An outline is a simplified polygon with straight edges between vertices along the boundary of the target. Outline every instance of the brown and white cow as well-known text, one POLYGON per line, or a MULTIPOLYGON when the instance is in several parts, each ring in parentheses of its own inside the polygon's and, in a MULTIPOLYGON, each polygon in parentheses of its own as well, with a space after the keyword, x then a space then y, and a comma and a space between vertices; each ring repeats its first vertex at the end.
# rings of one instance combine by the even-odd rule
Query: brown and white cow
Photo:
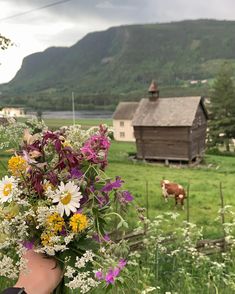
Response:
POLYGON ((181 204, 182 209, 184 209, 184 199, 186 198, 186 194, 184 188, 180 185, 176 183, 171 182, 168 180, 162 180, 161 182, 162 194, 165 199, 166 203, 167 202, 169 197, 174 197, 175 199, 175 205, 176 207, 178 203, 181 204))

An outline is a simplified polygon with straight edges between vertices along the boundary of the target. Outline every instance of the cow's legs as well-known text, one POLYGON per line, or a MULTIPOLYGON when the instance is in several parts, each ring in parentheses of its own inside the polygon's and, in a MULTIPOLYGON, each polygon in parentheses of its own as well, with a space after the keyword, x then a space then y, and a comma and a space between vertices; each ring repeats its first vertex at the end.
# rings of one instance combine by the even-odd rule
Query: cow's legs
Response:
POLYGON ((177 208, 178 200, 176 196, 175 199, 175 210, 177 208))
POLYGON ((184 198, 181 198, 180 201, 182 210, 184 210, 184 198))

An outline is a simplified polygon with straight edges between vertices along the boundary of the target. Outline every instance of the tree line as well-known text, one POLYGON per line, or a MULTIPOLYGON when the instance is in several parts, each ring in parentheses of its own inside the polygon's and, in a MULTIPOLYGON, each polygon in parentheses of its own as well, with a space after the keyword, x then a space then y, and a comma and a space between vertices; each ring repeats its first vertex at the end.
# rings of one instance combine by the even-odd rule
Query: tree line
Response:
POLYGON ((208 143, 209 147, 217 147, 222 145, 225 146, 226 151, 230 151, 230 144, 232 139, 235 139, 235 89, 233 75, 233 69, 231 65, 226 61, 221 68, 215 80, 211 90, 208 110, 209 112, 209 122, 208 143))

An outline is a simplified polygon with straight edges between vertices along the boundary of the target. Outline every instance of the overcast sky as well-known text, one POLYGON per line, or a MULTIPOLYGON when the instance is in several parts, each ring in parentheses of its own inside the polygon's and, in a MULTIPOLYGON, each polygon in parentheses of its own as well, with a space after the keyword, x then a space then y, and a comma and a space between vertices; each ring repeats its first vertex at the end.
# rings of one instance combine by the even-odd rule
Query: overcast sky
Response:
POLYGON ((71 46, 83 37, 89 32, 104 30, 112 26, 116 26, 124 24, 151 23, 177 21, 187 19, 209 18, 218 19, 235 20, 235 0, 120 0, 0 0, 0 34, 10 37, 16 45, 9 49, 4 51, 0 50, 0 83, 6 82, 13 78, 15 74, 20 67, 24 57, 34 52, 42 51, 51 46, 71 46))

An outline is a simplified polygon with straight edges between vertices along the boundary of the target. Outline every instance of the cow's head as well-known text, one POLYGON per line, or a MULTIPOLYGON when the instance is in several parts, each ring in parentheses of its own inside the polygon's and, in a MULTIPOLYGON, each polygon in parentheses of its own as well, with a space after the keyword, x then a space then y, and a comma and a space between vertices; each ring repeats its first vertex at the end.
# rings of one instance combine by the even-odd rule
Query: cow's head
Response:
POLYGON ((162 180, 160 183, 161 187, 164 187, 166 185, 164 184, 169 184, 171 182, 168 180, 162 180))

